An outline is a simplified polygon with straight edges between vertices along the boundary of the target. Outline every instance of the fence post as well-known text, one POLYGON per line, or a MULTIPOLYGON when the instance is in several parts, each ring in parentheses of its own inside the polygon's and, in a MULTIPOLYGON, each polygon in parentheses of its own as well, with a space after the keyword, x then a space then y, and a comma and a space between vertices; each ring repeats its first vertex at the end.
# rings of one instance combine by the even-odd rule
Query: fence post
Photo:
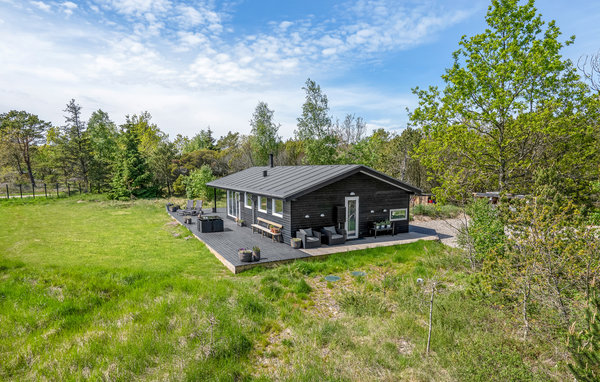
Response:
POLYGON ((56 183, 56 188, 57 198, 59 198, 59 185, 60 184, 56 183))
POLYGON ((6 184, 6 189, 7 199, 10 199, 9 188, 8 189, 8 184, 6 184))
POLYGON ((82 192, 81 186, 81 183, 79 181, 78 185, 80 196, 82 192))
POLYGON ((23 198, 22 191, 22 186, 23 185, 19 184, 20 194, 21 200, 23 198))
POLYGON ((70 187, 69 183, 67 183, 68 193, 69 198, 70 196, 70 187))
POLYGON ((47 187, 45 182, 44 184, 44 189, 45 197, 47 198, 48 196, 47 191, 47 187))

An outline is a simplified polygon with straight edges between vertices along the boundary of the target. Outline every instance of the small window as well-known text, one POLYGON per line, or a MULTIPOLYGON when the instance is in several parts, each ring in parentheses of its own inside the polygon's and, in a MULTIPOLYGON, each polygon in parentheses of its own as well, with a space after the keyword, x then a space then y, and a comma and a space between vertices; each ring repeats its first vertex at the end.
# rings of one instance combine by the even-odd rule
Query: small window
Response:
POLYGON ((267 198, 262 196, 258 196, 258 211, 266 213, 267 211, 267 198))
POLYGON ((283 201, 280 199, 272 199, 272 213, 274 216, 283 217, 283 201))
POLYGON ((394 221, 405 220, 407 219, 407 210, 408 209, 405 208, 401 209, 391 209, 390 212, 390 221, 394 221))
POLYGON ((252 208, 252 195, 253 194, 245 192, 245 207, 248 208, 252 208))

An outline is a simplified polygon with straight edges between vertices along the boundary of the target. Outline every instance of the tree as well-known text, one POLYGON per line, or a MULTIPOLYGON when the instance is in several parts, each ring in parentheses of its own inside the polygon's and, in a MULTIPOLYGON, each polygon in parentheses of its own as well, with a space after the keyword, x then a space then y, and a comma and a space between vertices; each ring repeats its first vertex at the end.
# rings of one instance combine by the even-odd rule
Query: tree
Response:
POLYGON ((158 143, 157 147, 153 150, 148 160, 149 166, 152 172, 157 187, 161 188, 166 186, 169 197, 173 192, 172 185, 175 179, 173 173, 174 163, 173 163, 176 156, 176 148, 174 143, 170 142, 166 139, 165 139, 158 143))
MULTIPOLYGON (((465 197, 471 190, 496 189, 503 191, 526 191, 530 184, 532 168, 545 164, 541 154, 563 130, 556 124, 561 118, 568 119, 578 115, 578 107, 585 99, 587 91, 579 79, 570 61, 562 59, 560 52, 563 46, 572 43, 573 37, 564 43, 559 42, 560 31, 553 21, 545 25, 531 0, 520 6, 517 0, 494 0, 488 10, 486 20, 488 27, 484 33, 461 39, 459 49, 453 54, 454 64, 442 77, 445 83, 443 93, 433 86, 427 90, 413 89, 419 100, 419 107, 410 114, 411 125, 423 128, 424 136, 418 150, 419 157, 429 169, 432 176, 438 178, 443 188, 456 198, 465 197)), ((583 126, 579 125, 573 136, 582 133, 583 126)), ((568 148, 577 152, 577 144, 568 148)))
POLYGON ((89 170, 90 180, 99 186, 103 186, 108 184, 110 180, 111 170, 116 158, 118 151, 118 131, 116 125, 110 119, 107 113, 99 109, 93 113, 88 121, 86 133, 89 140, 91 155, 89 170))
POLYGON ((127 117, 126 124, 122 125, 119 140, 120 150, 118 154, 114 173, 111 185, 111 191, 109 195, 114 199, 145 197, 152 197, 156 196, 157 192, 156 188, 152 186, 152 174, 149 172, 146 160, 140 151, 140 140, 136 126, 135 120, 127 117))
POLYGON ((139 150, 147 157, 165 137, 165 134, 159 129, 157 125, 151 122, 152 117, 150 113, 145 111, 138 115, 126 116, 127 123, 134 129, 139 140, 139 150))
POLYGON ((600 96, 600 50, 596 54, 590 55, 585 55, 581 57, 578 62, 578 67, 583 74, 584 78, 589 82, 590 89, 595 92, 600 96))
POLYGON ((321 87, 309 78, 302 89, 306 92, 305 101, 302 107, 302 115, 297 120, 296 138, 304 142, 305 154, 304 161, 309 164, 332 164, 336 162, 336 156, 338 140, 332 128, 332 120, 328 113, 329 111, 327 96, 321 92, 321 87))
POLYGON ((273 119, 274 110, 269 109, 267 102, 259 102, 254 112, 250 121, 251 129, 251 138, 253 153, 253 158, 256 165, 267 165, 269 154, 277 154, 281 141, 278 132, 280 125, 275 123, 273 119))
POLYGON ((0 138, 4 144, 8 146, 12 151, 18 171, 22 173, 21 162, 26 166, 27 171, 32 187, 35 187, 35 180, 33 171, 32 158, 35 146, 42 142, 46 130, 51 126, 50 123, 40 120, 38 116, 22 111, 11 110, 11 112, 0 114, 0 138))
POLYGON ((206 182, 207 183, 217 178, 213 174, 209 166, 204 165, 198 170, 194 170, 189 176, 185 178, 183 182, 185 184, 186 192, 187 199, 201 198, 208 201, 211 201, 213 197, 213 193, 211 192, 211 188, 206 186, 206 182))
POLYGON ((183 154, 202 149, 213 150, 215 149, 215 139, 213 136, 212 130, 209 126, 206 130, 202 129, 201 128, 200 132, 190 139, 187 139, 183 145, 183 154))
POLYGON ((64 111, 66 113, 64 131, 66 139, 65 151, 67 155, 67 159, 72 162, 73 166, 78 176, 82 178, 87 188, 89 181, 88 176, 89 164, 91 157, 91 150, 89 140, 86 134, 86 128, 81 116, 81 106, 75 103, 75 99, 71 99, 64 111))

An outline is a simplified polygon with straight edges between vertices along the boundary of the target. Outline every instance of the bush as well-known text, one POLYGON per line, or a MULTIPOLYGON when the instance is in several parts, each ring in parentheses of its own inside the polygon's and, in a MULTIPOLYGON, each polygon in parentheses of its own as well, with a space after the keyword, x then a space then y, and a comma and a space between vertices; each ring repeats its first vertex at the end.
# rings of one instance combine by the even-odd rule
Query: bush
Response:
POLYGON ((185 185, 186 195, 188 199, 201 198, 208 201, 212 201, 213 195, 212 190, 205 184, 217 178, 213 174, 211 168, 207 165, 203 165, 199 170, 195 170, 187 177, 183 179, 183 184, 185 185))
POLYGON ((415 205, 412 209, 412 216, 426 216, 438 219, 450 218, 454 218, 458 216, 461 211, 460 207, 448 204, 449 205, 429 204, 421 204, 415 205))

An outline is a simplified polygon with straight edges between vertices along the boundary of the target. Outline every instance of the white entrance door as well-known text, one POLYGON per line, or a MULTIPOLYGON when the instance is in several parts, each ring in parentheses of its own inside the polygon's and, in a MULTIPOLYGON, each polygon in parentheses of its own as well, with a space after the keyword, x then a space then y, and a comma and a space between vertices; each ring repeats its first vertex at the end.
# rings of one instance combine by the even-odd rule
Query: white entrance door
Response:
POLYGON ((355 197, 345 197, 346 216, 345 229, 347 233, 347 239, 354 239, 358 238, 359 232, 359 197, 355 196, 355 197))

